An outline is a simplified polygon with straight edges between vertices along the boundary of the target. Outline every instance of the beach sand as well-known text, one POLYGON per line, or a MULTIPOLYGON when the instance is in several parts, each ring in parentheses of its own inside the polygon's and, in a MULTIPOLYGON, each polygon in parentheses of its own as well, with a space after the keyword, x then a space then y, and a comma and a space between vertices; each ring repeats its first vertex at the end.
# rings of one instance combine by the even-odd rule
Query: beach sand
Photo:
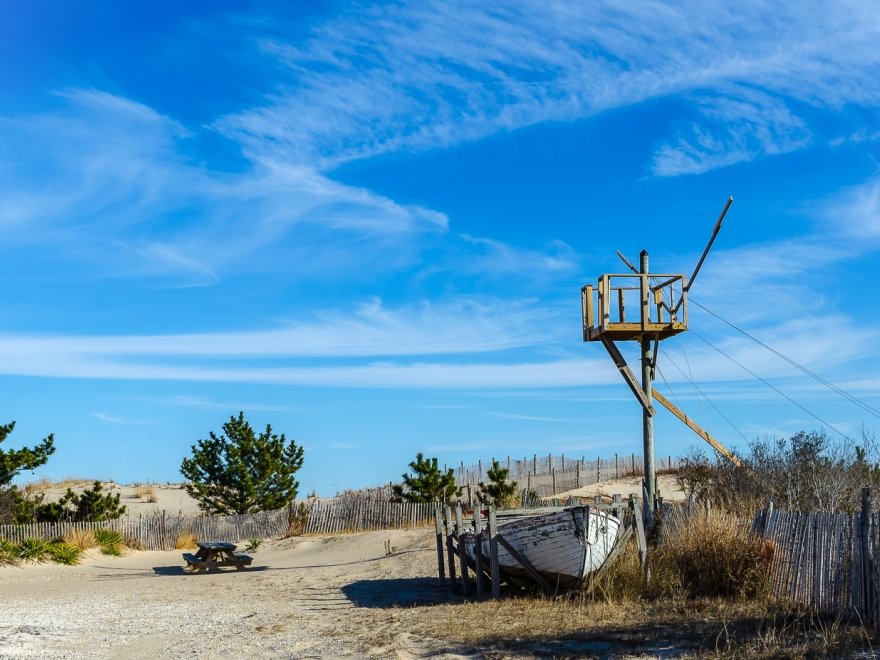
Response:
MULTIPOLYGON (((122 557, 103 556, 96 549, 87 552, 79 566, 25 563, 19 566, 0 566, 0 658, 183 658, 420 657, 453 658, 486 656, 446 641, 424 638, 408 624, 408 613, 446 603, 460 603, 462 598, 438 583, 435 539, 433 527, 409 529, 266 540, 254 554, 253 567, 243 570, 228 569, 195 575, 185 572, 181 551, 159 552, 129 551, 122 557)), ((197 510, 181 488, 156 488, 158 503, 145 503, 135 513, 171 504, 171 510, 197 510)), ((638 479, 622 479, 593 485, 577 492, 583 496, 618 493, 638 487, 638 479)), ((121 490, 125 504, 135 503, 128 490, 121 490)), ((668 498, 673 492, 661 479, 661 492, 668 498)))
MULTIPOLYGON (((104 556, 92 549, 80 566, 22 564, 17 567, 0 567, 0 658, 182 658, 417 657, 431 653, 431 648, 399 627, 395 609, 456 601, 451 591, 440 586, 436 576, 436 553, 432 528, 412 529, 266 541, 254 554, 253 568, 242 570, 228 569, 192 575, 185 572, 181 552, 129 552, 121 558, 104 556), (386 556, 386 540, 395 550, 386 556)), ((435 657, 461 657, 452 653, 435 657)))

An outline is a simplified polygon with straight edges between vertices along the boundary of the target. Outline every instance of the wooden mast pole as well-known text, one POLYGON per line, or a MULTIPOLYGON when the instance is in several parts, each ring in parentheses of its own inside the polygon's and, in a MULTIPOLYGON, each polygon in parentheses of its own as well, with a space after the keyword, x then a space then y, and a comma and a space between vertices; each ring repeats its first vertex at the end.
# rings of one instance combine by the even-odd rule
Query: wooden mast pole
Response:
MULTIPOLYGON (((652 404, 652 358, 653 354, 650 336, 644 332, 640 337, 641 347, 642 389, 648 406, 643 408, 643 446, 645 489, 648 496, 644 506, 653 508, 656 498, 656 486, 654 452, 653 419, 651 412, 652 404)), ((648 302, 649 283, 647 276, 649 272, 649 260, 647 250, 642 250, 640 254, 641 294, 641 321, 643 329, 649 321, 650 308, 648 302)))

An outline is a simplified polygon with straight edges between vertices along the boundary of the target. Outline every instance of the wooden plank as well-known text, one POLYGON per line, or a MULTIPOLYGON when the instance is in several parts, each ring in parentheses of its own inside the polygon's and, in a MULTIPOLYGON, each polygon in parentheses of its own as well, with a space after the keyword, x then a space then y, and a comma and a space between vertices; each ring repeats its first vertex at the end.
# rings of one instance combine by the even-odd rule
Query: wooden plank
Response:
POLYGON ((438 571, 441 584, 445 583, 444 548, 444 535, 442 525, 440 509, 439 506, 435 510, 435 520, 436 542, 438 558, 438 571))
POLYGON ((500 570, 498 552, 497 523, 495 507, 491 506, 489 510, 488 530, 489 536, 490 558, 490 571, 492 594, 493 599, 500 600, 500 570))
POLYGON ((656 389, 652 389, 653 398, 675 415, 680 420, 708 443, 717 451, 738 467, 741 467, 741 463, 737 457, 707 432, 689 418, 686 414, 673 404, 660 392, 656 389))
POLYGON ((467 596, 468 592, 468 568, 465 545, 465 537, 462 510, 460 503, 455 509, 456 535, 460 564, 460 575, 463 595, 467 596))
POLYGON ((646 541, 644 524, 640 501, 637 499, 633 499, 633 514, 640 560, 646 584, 650 578, 650 573, 648 561, 647 543, 646 541))
POLYGON ((476 586, 476 593, 478 598, 482 600, 484 591, 482 547, 482 532, 479 506, 475 506, 473 510, 474 540, 474 567, 476 586))
POLYGON ((621 353, 612 340, 603 335, 600 340, 614 362, 625 381, 644 409, 652 417, 655 413, 653 406, 648 400, 641 386, 621 353))
POLYGON ((621 525, 618 529, 618 535, 613 549, 603 564, 593 577, 594 584, 599 581, 603 575, 607 573, 619 556, 624 552, 626 545, 633 534, 633 527, 621 525))

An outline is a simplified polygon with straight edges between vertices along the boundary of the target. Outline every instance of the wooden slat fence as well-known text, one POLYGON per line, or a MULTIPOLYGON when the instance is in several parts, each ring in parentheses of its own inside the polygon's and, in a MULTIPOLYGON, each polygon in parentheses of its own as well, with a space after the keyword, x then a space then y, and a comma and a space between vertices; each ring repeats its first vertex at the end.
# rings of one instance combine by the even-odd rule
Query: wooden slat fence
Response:
POLYGON ((362 531, 405 528, 429 525, 434 523, 434 504, 428 503, 391 502, 386 500, 375 500, 353 497, 347 498, 343 497, 323 500, 316 500, 309 504, 308 522, 304 530, 308 533, 325 533, 362 531))
POLYGON ((292 507, 274 511, 226 516, 210 516, 161 512, 146 515, 126 516, 113 520, 97 522, 75 522, 41 523, 25 525, 0 525, 0 537, 18 543, 27 538, 53 539, 62 537, 73 530, 86 530, 109 529, 121 532, 128 545, 147 550, 173 550, 180 535, 191 533, 201 540, 221 540, 239 542, 254 538, 279 538, 295 533, 330 533, 402 528, 426 525, 433 522, 433 505, 427 504, 403 503, 343 497, 323 500, 319 499, 296 502, 292 507), (298 511, 305 511, 306 519, 304 528, 295 524, 298 511))
MULTIPOLYGON (((520 489, 526 489, 536 492, 539 497, 548 497, 593 484, 599 481, 631 475, 643 475, 643 459, 641 454, 616 454, 612 457, 589 459, 585 456, 577 457, 546 455, 520 459, 503 458, 498 460, 499 464, 509 470, 509 479, 516 481, 520 489)), ((488 482, 487 472, 493 463, 480 461, 476 465, 466 466, 462 463, 455 471, 457 485, 465 489, 475 490, 479 482, 488 482)), ((659 456, 655 458, 657 471, 675 469, 681 466, 680 459, 670 456, 659 456)))
POLYGON ((756 513, 752 526, 752 531, 773 542, 774 550, 770 568, 770 588, 774 594, 806 605, 821 613, 872 624, 880 623, 880 609, 879 605, 880 575, 875 557, 880 549, 880 518, 870 511, 870 505, 865 511, 853 514, 807 513, 761 510, 756 513))

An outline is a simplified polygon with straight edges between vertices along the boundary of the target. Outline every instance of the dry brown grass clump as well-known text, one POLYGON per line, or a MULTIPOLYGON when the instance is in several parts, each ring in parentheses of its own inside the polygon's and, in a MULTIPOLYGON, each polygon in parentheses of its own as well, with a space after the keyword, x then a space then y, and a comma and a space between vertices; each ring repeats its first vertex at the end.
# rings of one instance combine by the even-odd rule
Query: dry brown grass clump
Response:
POLYGON ((175 543, 175 549, 186 550, 195 549, 197 546, 198 537, 192 532, 186 532, 188 533, 183 533, 177 536, 175 543))
POLYGON ((23 486, 23 492, 29 497, 37 493, 44 491, 53 487, 53 481, 47 477, 40 477, 39 479, 29 482, 23 486))
POLYGON ((87 550, 98 545, 96 538, 92 530, 79 530, 73 529, 66 533, 62 539, 65 543, 81 551, 87 550))
POLYGON ((854 657, 860 653, 869 658, 875 641, 868 630, 812 615, 796 605, 767 599, 735 600, 714 598, 683 600, 664 598, 638 601, 592 602, 586 594, 576 594, 565 598, 526 597, 508 598, 499 601, 469 602, 392 610, 399 619, 393 627, 380 627, 366 633, 370 642, 382 642, 376 637, 403 632, 437 641, 430 646, 438 653, 471 654, 478 648, 487 657, 618 657, 757 658, 854 657))
POLYGON ((747 526, 741 523, 734 515, 718 512, 710 514, 701 511, 667 524, 663 534, 663 542, 651 552, 652 590, 658 595, 691 598, 718 597, 753 598, 766 594, 768 563, 763 539, 752 536, 747 526))
POLYGON ((300 502, 291 508, 289 518, 289 527, 286 537, 300 536, 303 534, 307 525, 309 513, 305 503, 300 502))
POLYGON ((134 490, 133 498, 138 499, 146 499, 150 502, 157 502, 158 500, 155 491, 154 486, 149 484, 142 484, 136 486, 134 490))

